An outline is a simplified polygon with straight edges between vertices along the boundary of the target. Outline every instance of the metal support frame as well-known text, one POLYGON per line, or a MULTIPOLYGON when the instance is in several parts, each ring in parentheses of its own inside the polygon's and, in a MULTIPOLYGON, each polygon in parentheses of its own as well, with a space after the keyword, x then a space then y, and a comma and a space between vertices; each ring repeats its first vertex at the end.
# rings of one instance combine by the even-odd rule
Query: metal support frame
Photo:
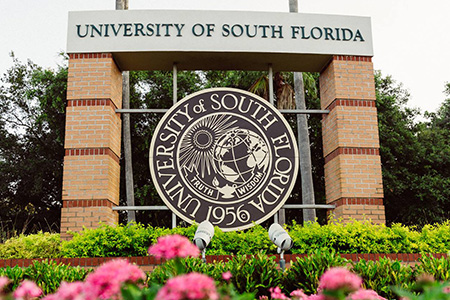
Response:
POLYGON ((175 105, 177 101, 177 94, 178 90, 177 85, 177 65, 175 62, 173 65, 173 104, 175 105))
MULTIPOLYGON (((145 211, 166 210, 170 209, 166 206, 118 206, 111 209, 115 211, 127 211, 131 210, 136 211, 145 211)), ((281 209, 334 209, 336 205, 321 205, 313 204, 315 205, 293 204, 284 204, 281 209)), ((137 113, 151 113, 162 114, 166 113, 169 109, 115 109, 116 113, 130 114, 137 113)), ((280 113, 287 114, 328 114, 330 110, 315 110, 283 109, 279 109, 280 113)), ((274 105, 274 99, 273 95, 274 91, 273 82, 273 71, 272 64, 268 64, 269 80, 269 100, 272 105, 274 105)), ((177 104, 177 94, 178 90, 177 83, 178 72, 176 62, 173 65, 173 104, 177 104)), ((172 228, 175 228, 177 224, 177 217, 175 213, 172 213, 172 228)), ((273 222, 278 223, 278 213, 275 213, 273 222)))
MULTIPOLYGON (((337 207, 335 205, 325 204, 312 204, 314 205, 306 204, 286 204, 282 206, 282 209, 333 209, 337 207)), ((111 208, 114 211, 134 210, 136 211, 140 210, 144 211, 155 210, 169 210, 168 206, 119 206, 111 208)), ((176 215, 172 212, 172 228, 176 228, 176 215)), ((274 223, 279 223, 278 213, 274 213, 274 223)))
POLYGON ((269 64, 269 101, 271 105, 274 105, 274 99, 273 95, 274 91, 273 82, 273 71, 272 64, 269 64))
MULTIPOLYGON (((305 109, 307 110, 291 109, 279 109, 280 113, 287 114, 327 114, 331 111, 327 110, 313 110, 305 109)), ((137 113, 159 113, 163 114, 167 112, 169 109, 116 109, 115 112, 118 113, 130 113, 128 114, 137 113)))
POLYGON ((286 267, 286 263, 284 258, 284 254, 285 250, 280 250, 282 249, 278 248, 280 252, 280 258, 279 262, 280 268, 282 271, 283 272, 285 271, 286 267))
MULTIPOLYGON (((177 65, 175 62, 173 65, 173 104, 174 106, 177 102, 177 94, 178 90, 177 83, 178 74, 177 69, 177 65)), ((172 212, 172 228, 175 228, 177 225, 177 219, 176 214, 172 212)))
MULTIPOLYGON (((306 204, 286 204, 281 207, 284 209, 333 209, 337 206, 334 205, 322 204, 316 204, 312 205, 306 204)), ((111 209, 117 211, 124 210, 168 210, 170 209, 166 206, 116 206, 118 207, 114 207, 111 209)))
POLYGON ((144 211, 149 210, 168 210, 170 209, 166 206, 117 206, 112 208, 112 210, 118 211, 129 210, 140 210, 144 211))

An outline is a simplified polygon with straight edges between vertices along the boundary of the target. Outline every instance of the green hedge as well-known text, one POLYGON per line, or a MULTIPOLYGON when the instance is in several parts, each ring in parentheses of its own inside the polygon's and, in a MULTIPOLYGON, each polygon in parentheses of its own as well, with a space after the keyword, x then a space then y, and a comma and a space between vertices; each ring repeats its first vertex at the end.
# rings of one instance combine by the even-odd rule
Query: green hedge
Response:
MULTIPOLYGON (((296 224, 290 227, 290 234, 293 239, 295 247, 292 249, 292 253, 310 253, 311 251, 333 249, 339 253, 398 253, 445 252, 450 249, 450 235, 438 234, 433 230, 430 229, 429 234, 440 240, 442 244, 428 245, 425 240, 421 238, 421 233, 410 228, 399 224, 395 224, 390 227, 382 225, 375 225, 365 222, 352 222, 347 224, 339 223, 335 223, 322 226, 316 223, 303 226, 296 224)), ((450 231, 450 223, 444 223, 437 228, 445 227, 450 231)))
MULTIPOLYGON (((115 227, 103 226, 98 229, 87 229, 80 233, 75 233, 72 240, 63 242, 61 248, 61 255, 64 257, 83 257, 132 256, 145 256, 150 245, 156 243, 158 237, 171 234, 179 234, 187 237, 193 239, 197 226, 179 227, 172 229, 148 226, 146 227, 140 224, 133 224, 126 226, 119 226, 115 227)), ((208 248, 208 254, 213 255, 240 254, 250 254, 255 253, 261 250, 264 253, 275 253, 276 249, 272 242, 269 240, 267 232, 263 227, 257 225, 246 231, 236 232, 223 232, 217 228, 215 230, 215 235, 211 243, 208 248)))
MULTIPOLYGON (((338 253, 447 253, 450 249, 450 220, 442 224, 427 225, 420 230, 398 224, 387 227, 383 225, 374 225, 367 222, 353 222, 345 224, 331 222, 327 225, 320 225, 316 223, 309 223, 304 225, 294 224, 287 227, 295 245, 291 250, 292 254, 312 253, 317 250, 324 251, 334 251, 338 253)), ((171 229, 148 226, 140 224, 132 224, 116 227, 102 226, 96 229, 86 229, 80 233, 74 233, 72 241, 61 241, 58 234, 39 233, 35 235, 21 236, 11 239, 0 245, 0 258, 39 258, 62 257, 104 257, 145 256, 150 245, 155 243, 158 237, 170 234, 180 234, 192 239, 196 229, 195 225, 188 227, 171 229)), ((276 248, 268 238, 267 230, 258 224, 246 231, 232 232, 223 232, 216 228, 214 237, 206 253, 212 255, 235 255, 260 253, 269 254, 276 253, 276 248)))
POLYGON ((22 235, 10 239, 1 244, 0 245, 0 258, 6 259, 15 258, 52 258, 60 256, 61 246, 60 234, 55 234, 45 233, 39 232, 39 233, 26 236, 27 235, 22 235))

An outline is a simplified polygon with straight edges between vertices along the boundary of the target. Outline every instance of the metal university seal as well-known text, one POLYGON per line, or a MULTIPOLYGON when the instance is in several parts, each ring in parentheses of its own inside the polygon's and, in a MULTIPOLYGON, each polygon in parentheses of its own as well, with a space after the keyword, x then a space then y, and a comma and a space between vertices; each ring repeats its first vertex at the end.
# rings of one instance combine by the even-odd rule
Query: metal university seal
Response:
POLYGON ((289 197, 296 180, 299 165, 297 144, 289 125, 279 111, 259 96, 242 90, 227 88, 205 89, 190 95, 178 102, 165 114, 155 130, 150 147, 150 170, 153 181, 159 194, 164 202, 177 216, 190 223, 207 220, 225 231, 248 229, 254 223, 261 223, 277 212, 289 197))

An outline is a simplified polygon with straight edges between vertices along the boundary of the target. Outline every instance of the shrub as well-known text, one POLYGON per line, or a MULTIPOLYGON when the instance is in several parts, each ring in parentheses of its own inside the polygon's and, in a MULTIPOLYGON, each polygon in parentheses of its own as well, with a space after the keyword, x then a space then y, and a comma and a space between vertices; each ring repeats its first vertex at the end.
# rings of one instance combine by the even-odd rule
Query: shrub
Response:
POLYGON ((45 261, 41 262, 35 261, 33 264, 26 268, 14 267, 0 268, 0 276, 7 276, 12 282, 12 288, 16 289, 20 282, 26 279, 33 281, 40 287, 45 294, 52 293, 58 289, 62 281, 69 282, 84 280, 86 276, 91 270, 84 269, 79 267, 73 267, 61 264, 57 264, 52 261, 49 262, 45 261))
POLYGON ((419 264, 415 268, 418 276, 425 274, 429 274, 433 275, 436 280, 441 281, 450 281, 450 257, 445 258, 443 257, 438 259, 431 257, 427 255, 423 255, 419 260, 419 264))
POLYGON ((429 252, 442 253, 447 253, 450 249, 450 219, 441 224, 426 225, 422 228, 420 236, 420 241, 423 246, 422 252, 431 253, 429 252))
POLYGON ((12 267, 12 268, 8 266, 9 267, 3 268, 5 269, 0 269, 0 276, 5 276, 11 280, 13 289, 15 289, 24 278, 25 270, 22 268, 15 266, 17 267, 12 267))
POLYGON ((73 239, 62 244, 61 251, 62 257, 110 257, 133 256, 143 256, 147 255, 147 251, 152 239, 152 232, 140 224, 133 224, 126 226, 121 226, 113 227, 104 225, 96 229, 85 229, 79 233, 73 233, 73 239))
POLYGON ((208 254, 215 255, 246 255, 260 252, 265 253, 276 253, 276 247, 270 240, 268 236, 267 230, 260 225, 256 225, 245 231, 224 232, 217 228, 215 230, 215 235, 208 247, 208 254))
POLYGON ((305 293, 314 294, 316 293, 320 277, 329 267, 344 266, 350 262, 346 259, 341 257, 333 251, 324 251, 316 250, 313 254, 304 257, 298 258, 295 262, 291 262, 291 266, 287 271, 284 277, 284 284, 286 292, 302 288, 305 293))
MULTIPOLYGON (((291 253, 296 254, 314 253, 318 251, 334 251, 338 253, 444 253, 450 251, 450 221, 441 224, 427 225, 421 231, 399 224, 394 224, 390 227, 363 222, 354 221, 346 224, 332 222, 326 225, 320 225, 316 223, 308 223, 304 225, 294 224, 287 227, 294 243, 291 253)), ((147 226, 140 224, 131 224, 112 227, 104 225, 96 229, 86 229, 79 233, 73 233, 73 239, 69 241, 60 241, 59 234, 40 233, 35 235, 23 236, 11 239, 0 245, 0 258, 32 258, 39 257, 43 258, 60 257, 112 257, 145 256, 149 246, 156 243, 158 237, 171 234, 179 234, 192 239, 198 226, 180 227, 172 229, 147 226)), ((215 236, 208 247, 207 253, 211 255, 245 255, 259 252, 267 254, 276 253, 276 247, 268 238, 267 230, 259 224, 245 231, 231 232, 223 232, 219 229, 215 228, 215 236)))
POLYGON ((21 235, 17 237, 14 237, 6 241, 2 244, 0 244, 0 257, 4 259, 21 258, 56 258, 60 256, 61 242, 59 234, 53 234, 40 232, 32 235, 21 235))
MULTIPOLYGON (((220 281, 222 277, 222 273, 228 270, 227 265, 225 262, 220 261, 213 264, 205 264, 201 259, 197 258, 187 258, 181 260, 181 261, 185 268, 186 272, 195 272, 205 274, 213 278, 217 281, 220 281)), ((174 260, 170 260, 157 267, 150 273, 148 278, 149 282, 156 283, 162 285, 170 278, 170 274, 176 274, 176 263, 174 260)))
MULTIPOLYGON (((260 254, 251 259, 245 256, 238 256, 227 262, 216 262, 212 264, 204 264, 199 258, 190 258, 183 261, 187 271, 203 273, 219 281, 223 272, 230 271, 233 275, 231 281, 239 292, 257 292, 258 296, 267 294, 268 287, 281 286, 286 293, 298 289, 303 289, 306 294, 316 294, 320 277, 328 268, 340 266, 350 266, 352 271, 363 278, 363 288, 372 289, 380 295, 389 299, 396 299, 395 293, 391 290, 393 286, 403 289, 411 290, 414 286, 416 278, 423 274, 433 274, 438 281, 448 281, 450 276, 450 258, 442 258, 438 259, 424 255, 415 267, 403 264, 399 261, 382 258, 378 261, 367 261, 363 259, 353 263, 333 252, 323 252, 317 251, 311 255, 299 258, 295 262, 291 262, 291 266, 284 273, 277 269, 273 258, 260 254)), ((175 265, 173 261, 168 261, 167 263, 156 268, 149 276, 150 281, 163 285, 174 271, 175 265)))
POLYGON ((268 295, 268 288, 278 286, 282 287, 282 273, 277 268, 274 256, 267 257, 261 253, 259 253, 250 258, 246 256, 236 256, 226 264, 225 268, 231 272, 233 276, 231 281, 239 293, 249 292, 247 293, 255 293, 257 297, 264 295, 268 295))
POLYGON ((79 233, 72 233, 73 237, 72 240, 63 242, 61 249, 61 253, 62 257, 116 257, 139 256, 146 256, 149 245, 156 243, 158 237, 170 234, 180 234, 192 239, 195 233, 196 227, 192 226, 186 228, 178 227, 173 229, 145 226, 141 224, 137 224, 133 223, 128 225, 119 225, 114 227, 103 225, 99 228, 93 229, 85 229, 79 233))
POLYGON ((87 275, 91 270, 87 270, 80 267, 73 267, 61 264, 57 264, 51 261, 49 262, 40 262, 36 261, 26 269, 24 273, 25 277, 37 283, 37 284, 42 290, 44 294, 52 293, 58 289, 62 281, 69 282, 80 281, 84 280, 87 275))
MULTIPOLYGON (((387 227, 382 224, 372 224, 369 222, 364 222, 354 221, 347 224, 332 222, 323 226, 316 223, 307 223, 303 226, 295 223, 289 227, 291 236, 295 245, 291 252, 296 254, 311 253, 317 250, 325 250, 333 249, 338 253, 419 253, 423 246, 419 239, 420 233, 411 229, 408 227, 397 224, 387 227)), ((447 247, 450 248, 450 243, 447 241, 447 247)))
MULTIPOLYGON (((228 262, 215 262, 212 264, 206 264, 197 258, 190 258, 182 260, 187 272, 196 272, 205 274, 211 277, 217 281, 222 281, 222 272, 230 271, 232 275, 230 281, 239 293, 255 293, 258 297, 262 295, 268 295, 268 288, 276 286, 282 286, 282 274, 277 267, 274 256, 268 257, 262 253, 258 253, 252 257, 241 255, 232 257, 228 262)), ((175 274, 176 261, 169 261, 164 264, 156 268, 149 276, 149 281, 162 285, 170 278, 170 274, 175 274)))
POLYGON ((360 275, 363 279, 363 284, 365 288, 374 290, 382 296, 388 299, 395 299, 395 295, 392 290, 392 286, 398 286, 402 288, 411 288, 414 282, 415 278, 413 270, 409 265, 402 265, 400 261, 387 259, 388 258, 381 258, 377 261, 367 261, 362 259, 355 263, 353 265, 352 271, 360 275))

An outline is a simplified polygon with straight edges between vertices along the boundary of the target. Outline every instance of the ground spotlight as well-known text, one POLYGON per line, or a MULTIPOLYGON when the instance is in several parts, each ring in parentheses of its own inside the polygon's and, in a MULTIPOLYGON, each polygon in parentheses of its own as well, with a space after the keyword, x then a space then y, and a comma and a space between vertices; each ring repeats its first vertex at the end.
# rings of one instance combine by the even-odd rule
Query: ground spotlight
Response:
POLYGON ((209 221, 205 220, 206 221, 201 222, 198 227, 194 236, 193 243, 198 247, 201 252, 202 250, 202 258, 203 262, 206 262, 206 258, 205 256, 206 252, 206 248, 214 235, 214 227, 209 221))
POLYGON ((284 251, 287 250, 291 249, 293 245, 293 243, 292 239, 286 231, 282 226, 276 223, 275 223, 270 226, 268 231, 269 237, 272 241, 277 247, 277 252, 280 253, 280 267, 283 271, 285 268, 284 251))

